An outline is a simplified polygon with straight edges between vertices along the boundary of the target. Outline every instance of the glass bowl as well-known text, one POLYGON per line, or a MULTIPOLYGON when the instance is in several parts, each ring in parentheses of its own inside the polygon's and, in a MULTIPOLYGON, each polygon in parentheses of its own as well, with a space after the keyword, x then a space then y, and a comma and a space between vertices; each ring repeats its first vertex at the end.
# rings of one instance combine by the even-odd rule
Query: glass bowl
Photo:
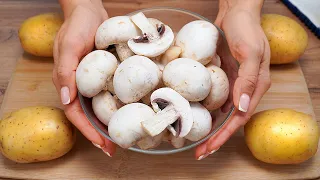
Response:
MULTIPOLYGON (((187 141, 183 147, 179 148, 175 148, 170 144, 166 142, 162 142, 161 145, 154 149, 150 149, 146 150, 141 149, 137 146, 127 148, 132 151, 146 154, 161 155, 171 154, 181 152, 193 148, 207 140, 212 136, 224 125, 231 115, 234 109, 232 95, 234 80, 236 78, 239 65, 236 60, 232 57, 227 43, 224 34, 222 30, 215 25, 218 30, 220 34, 217 47, 217 53, 220 57, 221 61, 221 68, 224 70, 228 77, 230 86, 229 87, 229 97, 227 101, 224 105, 224 113, 220 110, 213 113, 213 126, 211 132, 207 136, 200 140, 196 142, 191 142, 187 141)), ((157 7, 153 8, 142 9, 126 15, 130 16, 139 12, 143 12, 148 18, 155 18, 170 26, 174 32, 178 32, 184 25, 192 21, 197 20, 201 20, 210 21, 206 18, 198 14, 186 10, 168 7, 157 7)), ((78 93, 78 94, 82 108, 86 116, 95 129, 103 136, 109 140, 113 141, 108 134, 107 127, 97 119, 92 109, 91 98, 87 98, 78 93)))

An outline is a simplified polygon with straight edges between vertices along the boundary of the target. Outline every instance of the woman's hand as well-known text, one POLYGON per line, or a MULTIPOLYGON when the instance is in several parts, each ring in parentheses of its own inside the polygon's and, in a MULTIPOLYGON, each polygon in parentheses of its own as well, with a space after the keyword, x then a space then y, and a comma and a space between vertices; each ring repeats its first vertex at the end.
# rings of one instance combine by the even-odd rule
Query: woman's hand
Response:
MULTIPOLYGON (((260 12, 263 2, 262 0, 220 0, 220 8, 218 16, 215 22, 224 32, 232 55, 240 64, 238 75, 235 79, 235 81, 231 80, 234 84, 231 97, 236 108, 231 118, 216 134, 203 144, 197 147, 196 152, 196 158, 200 160, 217 151, 239 128, 247 123, 265 92, 268 90, 271 84, 269 71, 270 57, 270 50, 268 41, 260 25, 260 12)), ((228 61, 224 57, 220 57, 224 61, 228 61)), ((228 66, 226 62, 224 66, 228 66)))
POLYGON ((68 118, 82 133, 82 134, 96 146, 102 149, 107 155, 112 156, 116 149, 114 144, 108 140, 100 136, 100 135, 92 126, 87 119, 81 107, 77 94, 77 90, 75 76, 76 69, 81 59, 93 49, 94 45, 95 33, 99 26, 108 16, 100 0, 91 1, 87 0, 69 1, 60 0, 60 3, 64 13, 65 20, 55 39, 54 46, 54 60, 53 81, 57 90, 65 107, 65 113, 68 118))

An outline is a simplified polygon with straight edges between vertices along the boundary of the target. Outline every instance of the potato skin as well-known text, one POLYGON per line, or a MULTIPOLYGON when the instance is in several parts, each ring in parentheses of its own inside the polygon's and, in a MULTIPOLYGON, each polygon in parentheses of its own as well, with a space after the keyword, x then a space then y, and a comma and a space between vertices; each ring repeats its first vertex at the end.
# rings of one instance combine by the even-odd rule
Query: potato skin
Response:
POLYGON ((28 163, 52 160, 61 157, 71 150, 76 140, 76 135, 74 127, 68 120, 62 110, 53 107, 38 106, 34 107, 27 107, 13 112, 0 121, 0 150, 4 156, 13 161, 20 163, 28 163))
POLYGON ((261 25, 267 38, 269 42, 271 52, 271 56, 270 63, 273 64, 284 64, 291 63, 298 60, 299 58, 304 52, 308 44, 308 37, 307 33, 302 26, 292 19, 288 17, 280 15, 274 14, 263 14, 261 21, 261 25))
POLYGON ((255 158, 266 163, 277 164, 296 164, 304 162, 314 156, 318 148, 319 136, 319 129, 317 123, 311 116, 291 109, 281 108, 277 109, 272 109, 259 112, 253 115, 250 121, 245 126, 244 130, 246 143, 255 158))
POLYGON ((63 18, 62 15, 55 13, 47 13, 31 17, 25 20, 22 24, 19 30, 19 36, 20 42, 24 50, 29 53, 36 56, 45 57, 53 57, 53 49, 54 39, 63 22, 63 18))

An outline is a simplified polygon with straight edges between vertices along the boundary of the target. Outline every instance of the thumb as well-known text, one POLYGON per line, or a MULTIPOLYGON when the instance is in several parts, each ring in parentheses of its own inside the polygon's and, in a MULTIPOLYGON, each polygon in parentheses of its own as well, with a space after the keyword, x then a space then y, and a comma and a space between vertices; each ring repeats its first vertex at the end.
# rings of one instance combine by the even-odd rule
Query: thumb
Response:
POLYGON ((238 73, 238 77, 235 82, 234 87, 233 96, 234 100, 234 104, 239 110, 243 112, 247 112, 249 107, 251 98, 256 87, 258 76, 260 63, 259 63, 258 59, 245 59, 240 65, 239 71, 238 73))
POLYGON ((56 79, 55 82, 57 89, 60 94, 61 102, 65 105, 67 105, 71 103, 75 99, 77 95, 76 78, 76 70, 80 60, 78 59, 80 58, 78 54, 82 51, 78 47, 74 48, 74 45, 70 45, 73 44, 77 44, 75 43, 69 42, 71 43, 64 42, 60 47, 59 55, 57 63, 54 70, 56 79))

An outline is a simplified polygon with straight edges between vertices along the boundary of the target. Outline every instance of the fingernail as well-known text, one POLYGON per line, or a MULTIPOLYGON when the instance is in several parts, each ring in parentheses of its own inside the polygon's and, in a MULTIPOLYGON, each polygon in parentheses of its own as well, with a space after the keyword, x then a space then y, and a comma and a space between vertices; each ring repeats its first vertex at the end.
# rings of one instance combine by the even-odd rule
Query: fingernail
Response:
POLYGON ((210 155, 214 153, 220 149, 220 148, 213 150, 210 152, 209 153, 210 155))
POLYGON ((197 160, 201 160, 205 158, 210 154, 208 153, 205 154, 200 156, 199 157, 197 160))
POLYGON ((61 88, 61 100, 64 105, 68 105, 70 102, 70 92, 68 87, 65 86, 61 88))
POLYGON ((103 148, 99 145, 92 142, 92 144, 96 147, 100 149, 101 149, 103 148))
POLYGON ((101 150, 110 157, 112 157, 110 153, 103 149, 101 150))
POLYGON ((247 112, 247 111, 249 107, 250 102, 250 98, 249 95, 245 94, 242 94, 240 98, 239 105, 239 110, 243 112, 247 112))

